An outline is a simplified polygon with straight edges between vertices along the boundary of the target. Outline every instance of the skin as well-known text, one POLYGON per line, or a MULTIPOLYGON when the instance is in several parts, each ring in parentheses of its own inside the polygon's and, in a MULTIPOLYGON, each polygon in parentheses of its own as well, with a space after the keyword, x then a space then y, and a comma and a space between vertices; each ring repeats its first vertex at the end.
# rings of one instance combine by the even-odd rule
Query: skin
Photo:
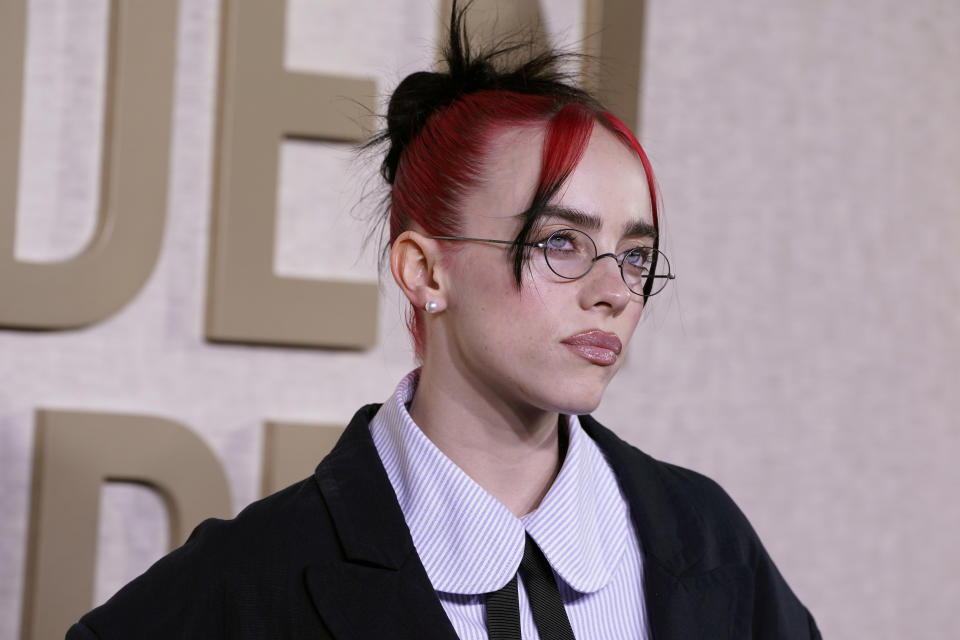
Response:
MULTIPOLYGON (((518 517, 536 508, 558 473, 564 454, 559 428, 559 415, 589 413, 599 405, 604 390, 621 365, 642 310, 642 299, 628 290, 613 259, 600 259, 586 276, 574 281, 559 279, 542 264, 542 254, 535 251, 519 291, 512 274, 508 245, 434 241, 415 228, 400 235, 392 244, 391 267, 396 281, 415 308, 422 309, 428 300, 439 303, 439 312, 425 315, 424 357, 419 386, 410 409, 411 417, 440 450, 518 517), (604 367, 586 360, 561 341, 572 335, 595 328, 617 334, 624 348, 614 364, 604 367)), ((641 162, 632 151, 600 125, 596 125, 582 159, 553 203, 598 217, 601 229, 589 231, 600 253, 619 253, 638 240, 623 236, 627 223, 652 220, 649 192, 641 162)), ((482 183, 459 203, 463 218, 461 236, 511 240, 520 228, 518 215, 530 204, 539 170, 543 131, 541 127, 509 128, 492 139, 482 183)), ((547 218, 535 239, 540 240, 556 229, 575 226, 564 220, 547 218)))

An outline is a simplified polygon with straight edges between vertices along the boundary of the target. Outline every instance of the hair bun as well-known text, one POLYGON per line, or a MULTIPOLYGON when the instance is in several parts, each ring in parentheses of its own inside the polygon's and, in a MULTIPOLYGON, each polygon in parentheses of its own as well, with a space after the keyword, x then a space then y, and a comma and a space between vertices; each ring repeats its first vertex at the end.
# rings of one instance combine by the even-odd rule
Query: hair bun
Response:
MULTIPOLYGON (((460 64, 452 65, 449 72, 416 72, 407 76, 396 88, 389 103, 386 120, 390 146, 382 170, 385 179, 392 185, 401 152, 421 130, 431 115, 449 105, 458 97, 481 90, 497 88, 497 72, 489 61, 481 59, 471 61, 457 60, 460 64)), ((448 64, 454 61, 448 59, 448 64)))
POLYGON ((550 95, 561 101, 565 100, 591 104, 596 103, 589 94, 576 87, 568 73, 561 70, 563 61, 580 57, 574 54, 546 50, 535 54, 531 48, 534 43, 528 39, 511 43, 507 41, 478 52, 471 50, 464 19, 469 2, 461 8, 455 0, 452 4, 448 40, 443 50, 442 61, 447 69, 442 72, 416 72, 403 79, 392 94, 387 111, 386 128, 366 144, 367 148, 385 143, 388 148, 381 165, 381 174, 389 185, 394 183, 401 156, 409 144, 422 130, 431 116, 467 94, 485 90, 499 90, 550 95), (530 54, 518 62, 511 59, 524 52, 530 54))
POLYGON ((406 77, 396 88, 390 100, 387 112, 387 133, 390 145, 382 167, 383 177, 392 185, 402 151, 423 127, 431 114, 452 102, 456 95, 448 74, 433 72, 416 72, 406 77))

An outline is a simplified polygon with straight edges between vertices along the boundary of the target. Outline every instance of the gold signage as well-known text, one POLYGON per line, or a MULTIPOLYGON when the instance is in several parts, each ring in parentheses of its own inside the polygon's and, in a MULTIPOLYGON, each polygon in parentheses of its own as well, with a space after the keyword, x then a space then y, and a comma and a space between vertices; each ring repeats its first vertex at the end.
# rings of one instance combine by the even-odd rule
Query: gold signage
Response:
POLYGON ((366 136, 358 121, 374 112, 375 84, 370 80, 291 72, 283 68, 285 2, 228 2, 223 7, 214 197, 207 299, 207 338, 218 341, 365 349, 376 344, 378 284, 279 277, 273 273, 279 151, 283 137, 359 142, 366 136))
POLYGON ((58 263, 31 263, 14 260, 14 241, 26 22, 26 0, 0 1, 0 194, 0 327, 43 329, 71 329, 103 321, 132 299, 150 275, 160 250, 166 210, 176 31, 177 2, 115 2, 111 3, 101 179, 97 226, 91 241, 78 256, 58 263))

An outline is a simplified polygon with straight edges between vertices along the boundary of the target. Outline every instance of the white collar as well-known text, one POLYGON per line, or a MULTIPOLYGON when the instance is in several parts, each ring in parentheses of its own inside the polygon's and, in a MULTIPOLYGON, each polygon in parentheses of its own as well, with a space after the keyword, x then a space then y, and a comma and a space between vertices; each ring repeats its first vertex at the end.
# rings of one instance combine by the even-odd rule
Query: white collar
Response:
POLYGON ((569 434, 567 454, 558 476, 536 510, 519 519, 445 456, 414 423, 405 406, 413 397, 419 372, 413 371, 402 380, 393 396, 384 404, 369 425, 374 442, 396 494, 416 548, 430 580, 436 591, 459 594, 482 594, 500 589, 515 575, 524 551, 525 531, 537 542, 555 572, 573 589, 582 593, 595 592, 611 581, 633 535, 626 506, 615 477, 599 448, 581 428, 576 416, 568 416, 569 434))

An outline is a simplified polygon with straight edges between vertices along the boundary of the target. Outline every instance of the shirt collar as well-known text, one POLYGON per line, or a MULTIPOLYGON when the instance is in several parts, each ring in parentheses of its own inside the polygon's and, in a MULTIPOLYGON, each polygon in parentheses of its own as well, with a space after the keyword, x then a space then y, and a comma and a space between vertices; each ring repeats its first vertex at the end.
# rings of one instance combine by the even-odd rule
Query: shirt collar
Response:
POLYGON ((601 451, 580 426, 576 416, 568 416, 569 436, 567 453, 558 476, 537 509, 519 519, 444 455, 415 424, 406 408, 416 389, 418 370, 407 375, 370 423, 373 440, 394 490, 424 568, 436 591, 459 594, 479 594, 499 590, 514 576, 522 558, 526 531, 537 542, 555 572, 576 591, 584 593, 594 592, 609 583, 623 558, 631 533, 627 508, 616 480, 601 451))
POLYGON ((576 416, 568 416, 569 438, 567 454, 558 476, 537 509, 521 518, 525 528, 541 549, 552 567, 572 588, 581 593, 590 593, 598 590, 612 580, 617 569, 624 558, 632 533, 627 505, 621 494, 617 480, 600 449, 582 429, 576 416))

